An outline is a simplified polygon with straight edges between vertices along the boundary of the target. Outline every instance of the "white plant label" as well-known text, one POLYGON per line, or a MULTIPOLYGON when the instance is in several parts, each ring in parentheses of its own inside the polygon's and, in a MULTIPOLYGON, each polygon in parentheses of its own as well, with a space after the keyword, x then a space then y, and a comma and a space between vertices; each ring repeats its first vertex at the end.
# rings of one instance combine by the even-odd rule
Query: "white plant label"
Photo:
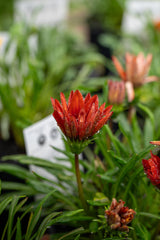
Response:
POLYGON ((33 23, 37 26, 54 26, 62 22, 66 19, 68 11, 68 0, 17 0, 15 4, 15 8, 16 12, 15 17, 16 20, 24 20, 29 23, 33 23))
MULTIPOLYGON (((70 166, 69 162, 63 161, 57 161, 56 157, 60 157, 65 158, 65 156, 61 153, 55 150, 50 146, 52 146, 56 147, 62 150, 64 150, 64 144, 61 135, 60 131, 55 120, 51 114, 50 116, 49 116, 30 126, 24 129, 23 133, 27 155, 44 159, 48 160, 52 162, 62 164, 69 167, 70 166)), ((53 176, 41 168, 35 166, 31 166, 31 170, 34 171, 40 175, 55 180, 53 176)))
POLYGON ((152 21, 159 20, 160 20, 160 1, 158 0, 151 0, 153 1, 145 0, 128 0, 126 4, 126 11, 123 18, 122 29, 125 32, 129 33, 138 34, 142 31, 146 24, 149 19, 154 20, 152 21))

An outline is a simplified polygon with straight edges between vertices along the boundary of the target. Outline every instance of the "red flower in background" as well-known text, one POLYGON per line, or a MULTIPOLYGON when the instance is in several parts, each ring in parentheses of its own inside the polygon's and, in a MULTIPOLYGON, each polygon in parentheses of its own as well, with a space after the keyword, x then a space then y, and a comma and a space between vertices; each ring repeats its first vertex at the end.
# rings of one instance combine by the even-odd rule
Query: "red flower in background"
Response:
POLYGON ((134 216, 136 213, 133 209, 129 209, 129 208, 124 206, 125 202, 121 200, 119 200, 119 202, 114 198, 113 197, 111 205, 109 209, 105 211, 105 213, 107 220, 108 224, 111 228, 112 229, 116 229, 122 231, 129 231, 129 229, 127 225, 133 220, 134 216))
POLYGON ((76 92, 71 91, 68 102, 67 104, 65 97, 63 93, 60 94, 61 99, 61 103, 56 99, 51 98, 52 104, 54 109, 53 116, 57 122, 58 125, 64 134, 69 140, 74 141, 84 141, 88 139, 101 129, 104 124, 105 124, 112 114, 111 110, 112 106, 107 106, 109 107, 105 108, 105 103, 103 104, 99 107, 98 97, 99 96, 95 95, 93 97, 88 93, 84 99, 83 97, 79 90, 74 91, 76 92))
POLYGON ((121 78, 125 83, 128 97, 128 101, 131 102, 134 98, 134 88, 137 87, 138 87, 146 83, 158 80, 159 79, 155 76, 151 76, 147 77, 148 72, 152 61, 152 54, 148 54, 146 58, 144 57, 143 53, 140 53, 136 56, 129 53, 126 53, 125 57, 126 63, 126 70, 124 70, 121 64, 115 56, 112 57, 113 62, 121 78))
POLYGON ((116 105, 122 104, 125 98, 125 85, 123 81, 115 81, 109 80, 108 83, 108 100, 110 104, 118 104, 116 105))
POLYGON ((151 158, 147 160, 143 159, 142 162, 144 169, 144 170, 147 175, 147 176, 150 180, 152 184, 156 186, 156 187, 160 189, 160 159, 159 157, 155 155, 154 156, 152 152, 151 153, 151 158))

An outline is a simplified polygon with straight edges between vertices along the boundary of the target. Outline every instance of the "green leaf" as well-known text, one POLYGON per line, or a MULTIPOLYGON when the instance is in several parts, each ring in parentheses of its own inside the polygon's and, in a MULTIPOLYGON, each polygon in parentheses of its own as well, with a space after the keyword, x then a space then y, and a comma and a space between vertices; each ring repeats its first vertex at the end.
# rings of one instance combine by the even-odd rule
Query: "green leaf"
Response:
POLYGON ((76 229, 72 231, 71 231, 68 233, 59 238, 58 240, 61 240, 76 234, 80 233, 84 231, 84 229, 85 228, 81 227, 76 229))
POLYGON ((115 185, 113 189, 114 189, 114 191, 113 196, 115 197, 118 190, 118 188, 120 184, 123 180, 124 177, 129 174, 130 170, 134 169, 134 167, 137 162, 142 160, 145 155, 146 157, 146 155, 151 148, 153 146, 149 146, 147 147, 142 151, 137 154, 135 152, 133 155, 128 161, 127 163, 121 170, 115 185))
POLYGON ((85 211, 83 209, 79 209, 74 211, 65 212, 60 216, 55 219, 51 220, 50 225, 52 225, 57 222, 61 223, 66 222, 70 222, 71 221, 72 223, 74 215, 76 215, 85 211))
POLYGON ((96 233, 98 230, 98 223, 93 221, 93 222, 90 223, 89 228, 90 232, 92 233, 96 233))
POLYGON ((15 196, 14 195, 9 209, 8 223, 7 236, 7 240, 11 240, 12 236, 12 230, 14 217, 16 212, 15 209, 19 199, 19 197, 15 196))
POLYGON ((14 160, 19 162, 23 164, 26 164, 31 165, 29 164, 35 165, 41 167, 57 169, 61 170, 61 169, 70 171, 70 168, 65 166, 61 164, 54 163, 45 159, 38 158, 24 155, 8 155, 10 156, 6 156, 2 158, 3 161, 8 160, 14 160))
POLYGON ((4 210, 11 201, 12 201, 13 197, 11 196, 12 197, 8 197, 1 202, 0 205, 0 216, 4 210))
POLYGON ((151 120, 148 118, 146 118, 144 128, 144 147, 146 147, 150 144, 150 140, 151 142, 154 138, 153 125, 152 127, 151 120))
POLYGON ((47 199, 55 192, 55 190, 51 192, 45 196, 39 204, 35 211, 33 215, 31 215, 29 224, 27 230, 25 237, 25 240, 30 240, 32 233, 34 229, 37 224, 41 214, 42 206, 47 199))
POLYGON ((3 171, 15 176, 22 179, 35 179, 35 176, 27 170, 19 166, 16 166, 12 164, 0 164, 0 172, 4 172, 3 171))
POLYGON ((79 236, 78 234, 74 240, 79 240, 80 238, 80 233, 79 236))
POLYGON ((20 219, 18 217, 16 227, 17 227, 16 236, 15 240, 19 240, 22 239, 21 225, 20 219))
POLYGON ((145 106, 140 103, 138 103, 138 107, 147 114, 151 121, 151 124, 154 129, 155 122, 154 124, 154 116, 150 109, 149 108, 145 106))
POLYGON ((143 171, 144 171, 143 168, 143 166, 142 166, 137 169, 135 171, 131 176, 129 181, 127 185, 125 190, 124 199, 126 199, 126 197, 129 192, 131 188, 131 185, 134 183, 135 179, 137 176, 138 175, 143 171))
POLYGON ((55 212, 48 215, 48 216, 44 218, 39 227, 37 231, 37 235, 35 240, 37 240, 41 239, 45 232, 48 226, 50 226, 50 221, 54 218, 61 214, 63 212, 55 212))
POLYGON ((142 216, 148 217, 151 218, 160 220, 160 215, 152 214, 153 213, 142 212, 138 212, 137 215, 142 216))

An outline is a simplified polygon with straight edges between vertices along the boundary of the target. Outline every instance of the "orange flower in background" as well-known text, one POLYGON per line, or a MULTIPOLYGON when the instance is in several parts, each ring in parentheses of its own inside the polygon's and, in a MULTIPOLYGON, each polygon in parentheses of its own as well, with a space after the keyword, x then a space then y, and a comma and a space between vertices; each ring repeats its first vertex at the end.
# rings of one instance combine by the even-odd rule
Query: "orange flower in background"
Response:
POLYGON ((124 206, 125 202, 121 200, 119 200, 119 202, 114 198, 113 197, 111 205, 109 209, 105 211, 106 218, 109 226, 110 226, 111 229, 116 229, 122 231, 129 231, 129 229, 127 225, 132 221, 136 213, 133 209, 129 209, 129 208, 124 206))
POLYGON ((54 109, 53 116, 55 119, 58 125, 66 137, 72 142, 78 141, 78 142, 87 140, 93 136, 94 134, 98 132, 111 116, 112 114, 111 110, 112 106, 107 106, 109 107, 105 108, 105 103, 103 104, 99 107, 98 97, 99 96, 95 95, 93 97, 88 93, 84 99, 83 97, 79 90, 74 91, 76 92, 71 91, 68 102, 67 104, 65 97, 63 93, 60 94, 61 99, 61 103, 56 99, 51 98, 52 104, 54 109))
POLYGON ((155 20, 153 24, 156 30, 160 31, 160 20, 156 21, 155 20))
POLYGON ((114 55, 112 58, 113 62, 121 78, 125 83, 126 88, 129 102, 133 101, 135 95, 134 92, 134 88, 138 87, 146 83, 151 82, 158 80, 159 79, 155 76, 151 76, 147 77, 148 72, 152 61, 152 54, 148 54, 146 58, 144 57, 143 53, 140 53, 136 56, 132 54, 128 53, 127 52, 125 56, 126 66, 126 70, 124 70, 122 66, 118 60, 114 55))
POLYGON ((125 98, 125 85, 123 81, 117 82, 119 81, 115 81, 109 80, 108 83, 108 100, 110 104, 118 104, 116 105, 122 104, 125 98))
POLYGON ((0 47, 2 44, 3 40, 0 38, 0 47))
POLYGON ((144 172, 148 175, 147 176, 150 180, 153 185, 160 189, 160 159, 159 157, 155 155, 154 156, 152 152, 151 153, 151 158, 147 160, 143 159, 142 162, 144 168, 144 172))
POLYGON ((151 144, 155 145, 159 145, 160 147, 160 141, 150 141, 151 144))

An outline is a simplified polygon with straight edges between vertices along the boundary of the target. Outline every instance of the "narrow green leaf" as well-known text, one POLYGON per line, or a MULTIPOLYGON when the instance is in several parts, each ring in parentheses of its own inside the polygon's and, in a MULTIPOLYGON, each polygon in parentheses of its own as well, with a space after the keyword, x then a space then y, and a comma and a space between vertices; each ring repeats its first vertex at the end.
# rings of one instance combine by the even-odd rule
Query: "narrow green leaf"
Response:
POLYGON ((8 197, 1 202, 0 205, 0 216, 4 210, 11 201, 12 201, 13 197, 11 196, 12 197, 8 197))
POLYGON ((67 237, 80 233, 84 231, 84 229, 85 228, 81 227, 76 229, 72 231, 71 231, 68 233, 64 235, 57 240, 60 240, 65 239, 67 237))
POLYGON ((135 171, 132 175, 127 185, 125 190, 124 199, 126 199, 126 197, 129 192, 131 188, 131 184, 132 185, 134 181, 137 176, 137 175, 141 174, 139 173, 143 171, 143 167, 142 166, 137 169, 135 171))
POLYGON ((138 103, 138 107, 147 114, 151 121, 152 125, 153 129, 154 127, 154 123, 155 125, 154 120, 154 116, 150 109, 149 108, 145 106, 140 103, 138 103))
POLYGON ((15 240, 19 240, 22 239, 21 225, 20 219, 18 217, 16 227, 17 227, 16 236, 15 240))
POLYGON ((13 199, 10 206, 9 210, 8 223, 7 236, 7 240, 11 240, 12 236, 12 232, 13 222, 15 214, 15 209, 19 199, 19 197, 15 196, 13 196, 13 199))
POLYGON ((137 215, 142 216, 143 216, 156 219, 160 220, 160 215, 152 214, 153 213, 142 212, 138 212, 137 215))
POLYGON ((145 119, 144 131, 144 135, 143 139, 144 143, 144 147, 146 147, 150 144, 150 140, 151 142, 154 138, 154 134, 153 127, 151 123, 151 120, 148 118, 145 119))
POLYGON ((74 240, 79 240, 80 238, 80 234, 76 236, 74 240))
POLYGON ((42 208, 42 206, 47 199, 55 192, 55 191, 56 190, 52 191, 43 198, 41 202, 40 202, 33 215, 31 218, 30 223, 29 223, 27 231, 25 236, 25 240, 30 240, 32 233, 40 217, 41 212, 42 208))
POLYGON ((63 213, 61 212, 56 212, 52 213, 46 217, 44 219, 40 225, 37 231, 37 233, 36 240, 37 240, 41 239, 45 232, 48 226, 50 226, 50 221, 54 218, 63 213))
POLYGON ((22 179, 35 179, 35 176, 27 170, 19 166, 17 166, 10 164, 0 164, 0 172, 6 172, 12 175, 22 179))
POLYGON ((51 168, 56 169, 61 169, 65 170, 63 169, 70 171, 70 168, 63 165, 62 164, 54 163, 45 159, 38 158, 25 155, 9 155, 2 158, 3 161, 10 160, 14 160, 19 162, 23 164, 26 164, 31 165, 29 164, 35 165, 41 167, 51 168))

